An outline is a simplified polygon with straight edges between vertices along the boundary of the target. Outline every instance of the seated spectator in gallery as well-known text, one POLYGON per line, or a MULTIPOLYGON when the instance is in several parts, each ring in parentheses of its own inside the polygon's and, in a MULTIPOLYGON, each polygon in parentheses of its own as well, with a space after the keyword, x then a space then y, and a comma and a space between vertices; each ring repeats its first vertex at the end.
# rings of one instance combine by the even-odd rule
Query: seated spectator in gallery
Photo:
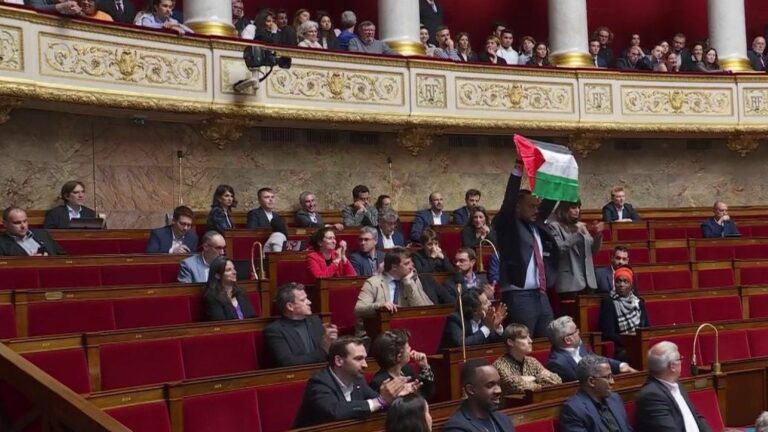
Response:
POLYGON ((614 36, 613 32, 607 26, 600 26, 592 33, 592 39, 595 39, 599 41, 601 46, 599 54, 604 60, 608 67, 612 67, 614 63, 614 55, 611 47, 614 36))
POLYGON ((194 33, 194 31, 172 17, 174 6, 174 0, 152 0, 145 9, 146 14, 142 18, 139 24, 141 27, 170 30, 174 31, 181 35, 189 33, 194 33))
POLYGON ((716 73, 725 72, 720 66, 717 51, 713 48, 708 48, 703 57, 701 66, 700 67, 701 71, 709 73, 716 73))
POLYGON ((359 248, 356 252, 351 253, 349 259, 357 275, 369 277, 377 274, 381 274, 383 270, 385 253, 376 248, 378 238, 377 229, 372 227, 362 227, 360 230, 359 243, 359 248))
POLYGON ((82 16, 88 18, 108 22, 114 22, 113 18, 108 14, 102 11, 98 10, 95 0, 78 0, 78 4, 82 11, 82 16))
POLYGON ((312 236, 310 242, 312 249, 307 256, 307 271, 313 279, 340 277, 351 276, 356 276, 356 272, 346 255, 347 243, 343 240, 337 245, 335 234, 332 227, 325 227, 316 231, 312 236))
POLYGON ((441 25, 436 30, 436 40, 438 45, 433 52, 433 57, 441 59, 460 61, 457 51, 455 43, 451 37, 450 31, 447 26, 441 25))
POLYGON ((679 58, 679 54, 673 51, 666 54, 665 59, 665 64, 666 72, 671 73, 679 73, 680 71, 679 58))
POLYGON ((428 400, 432 397, 435 387, 435 377, 425 353, 413 350, 409 343, 410 333, 404 329, 395 329, 383 333, 376 337, 371 346, 371 352, 380 367, 379 371, 373 376, 370 385, 373 390, 378 392, 383 382, 392 378, 405 377, 412 381, 418 380, 422 385, 420 389, 420 394, 428 400), (415 362, 419 364, 419 372, 418 377, 408 363, 415 362))
POLYGON ((274 18, 277 28, 279 31, 279 43, 286 45, 295 46, 297 43, 297 36, 294 27, 288 23, 288 12, 284 9, 278 9, 274 14, 274 18))
POLYGON ((464 32, 458 33, 456 38, 457 44, 457 53, 460 61, 465 63, 472 62, 477 62, 477 54, 473 51, 468 33, 464 32))
POLYGON ((391 209, 387 209, 379 214, 377 232, 378 236, 377 243, 377 249, 391 249, 395 247, 402 247, 406 246, 404 237, 398 226, 398 214, 391 209))
POLYGON ((684 56, 682 60, 681 70, 686 71, 700 72, 704 72, 703 67, 704 45, 700 43, 695 43, 691 48, 684 56))
POLYGON ((70 221, 73 219, 86 218, 93 218, 97 217, 96 212, 88 207, 84 206, 85 198, 85 191, 84 184, 79 181, 68 181, 62 186, 59 198, 63 204, 46 211, 43 227, 47 229, 65 229, 70 227, 70 221))
POLYGON ((428 432, 432 431, 432 419, 427 401, 420 394, 414 393, 403 397, 396 398, 387 410, 387 414, 385 422, 385 432, 428 432))
POLYGON ((592 64, 597 68, 606 68, 608 67, 606 63, 604 58, 599 55, 600 50, 601 46, 599 41, 595 39, 589 41, 589 53, 592 59, 592 64))
MULTIPOLYGON (((503 302, 495 308, 484 292, 479 290, 467 290, 462 292, 462 303, 463 308, 449 315, 446 320, 441 343, 441 348, 462 347, 462 339, 467 346, 492 343, 502 341, 503 329, 502 324, 507 316, 507 307, 503 302), (462 333, 462 320, 464 324, 464 333, 462 333)), ((457 303, 457 310, 460 304, 457 303)))
POLYGON ((241 39, 255 40, 268 43, 277 44, 285 43, 286 31, 292 35, 291 38, 295 39, 295 35, 289 25, 284 28, 288 30, 281 30, 278 26, 274 13, 271 9, 263 8, 256 15, 252 23, 246 26, 241 34, 241 39))
POLYGON ((370 205, 370 192, 367 186, 363 185, 358 185, 353 188, 352 194, 353 196, 353 203, 346 207, 342 211, 343 223, 345 227, 364 226, 377 226, 378 212, 375 206, 370 205))
POLYGON ((630 38, 629 45, 622 52, 620 58, 626 58, 629 52, 632 47, 638 47, 643 55, 651 54, 646 49, 642 48, 641 43, 641 38, 639 34, 633 33, 630 38))
POLYGON ((425 228, 437 225, 445 225, 449 224, 449 217, 448 213, 443 211, 444 207, 444 200, 442 194, 438 192, 432 192, 428 198, 430 207, 429 209, 418 211, 415 216, 411 226, 410 237, 411 241, 418 243, 425 228))
POLYGON ((19 207, 13 206, 9 206, 3 212, 3 221, 5 232, 0 235, 0 256, 44 256, 65 255, 66 253, 53 239, 45 229, 30 229, 26 212, 19 207))
POLYGON ((531 36, 524 36, 521 41, 520 46, 518 53, 518 65, 523 65, 527 64, 528 60, 533 56, 533 50, 536 44, 536 40, 531 36))
POLYGON ((753 40, 751 49, 747 53, 749 59, 752 67, 755 71, 765 72, 768 64, 768 56, 766 56, 766 39, 762 36, 756 36, 753 40))
POLYGON ((187 283, 206 283, 209 279, 210 266, 214 259, 225 254, 226 250, 226 242, 223 236, 215 231, 208 231, 203 236, 201 240, 202 244, 202 251, 181 261, 177 278, 178 282, 187 283))
POLYGON ((353 11, 347 10, 342 13, 340 18, 341 30, 338 36, 338 48, 341 50, 349 50, 349 42, 357 37, 355 31, 357 20, 355 13, 353 11))
POLYGON ((97 6, 98 10, 103 11, 111 16, 115 22, 126 23, 126 24, 135 23, 134 19, 136 18, 137 12, 134 2, 131 0, 97 0, 97 6))
POLYGON ((300 194, 299 199, 300 208, 296 214, 296 223, 298 227, 306 228, 327 227, 333 227, 338 231, 343 231, 344 225, 340 223, 334 224, 324 224, 322 216, 317 210, 316 196, 313 192, 305 191, 300 194))
POLYGON ((617 186, 611 190, 611 201, 603 206, 602 211, 603 221, 608 223, 619 222, 636 222, 640 221, 640 217, 632 205, 626 202, 626 193, 623 187, 617 186))
POLYGON ((639 47, 630 47, 626 58, 619 58, 616 63, 617 69, 624 70, 648 70, 645 66, 644 57, 642 51, 639 47))
POLYGON ((247 217, 247 227, 250 229, 269 228, 273 231, 264 245, 265 250, 271 252, 281 252, 284 244, 287 239, 287 226, 284 220, 276 211, 276 192, 271 188, 266 187, 258 190, 257 195, 260 206, 249 211, 247 217))
POLYGON ((599 321, 602 339, 614 342, 614 358, 628 363, 629 358, 622 340, 622 335, 633 335, 639 327, 649 327, 650 325, 644 300, 635 295, 632 288, 634 279, 634 274, 630 267, 620 267, 614 271, 614 290, 610 292, 609 296, 601 298, 599 321))
POLYGON ((73 0, 58 1, 56 0, 25 0, 24 4, 35 9, 48 12, 56 13, 67 16, 78 16, 82 14, 82 10, 77 1, 73 0))
POLYGON ((231 219, 232 209, 236 208, 237 202, 234 189, 230 186, 225 184, 221 184, 215 190, 212 201, 211 208, 207 217, 207 229, 210 231, 216 231, 223 234, 225 230, 234 229, 235 226, 231 219))
POLYGON ((237 287, 237 273, 233 262, 224 256, 217 256, 211 264, 208 280, 203 296, 204 308, 207 319, 211 321, 232 320, 240 320, 257 317, 257 315, 245 291, 237 287))
POLYGON ((533 55, 526 64, 528 66, 532 66, 543 67, 550 66, 549 58, 549 48, 546 43, 542 42, 538 42, 534 48, 533 55))
POLYGON ((281 314, 280 318, 267 326, 264 331, 264 336, 268 350, 275 362, 275 366, 282 367, 319 363, 327 361, 328 351, 331 344, 338 339, 338 328, 332 324, 323 323, 318 315, 314 315, 311 309, 311 303, 302 284, 294 283, 289 283, 278 288, 275 301, 277 309, 281 314))
POLYGON ((519 56, 517 52, 513 47, 514 39, 514 35, 511 29, 507 28, 501 31, 500 40, 500 46, 497 52, 497 56, 504 59, 508 65, 519 65, 519 56))
POLYGON ((504 329, 504 340, 507 353, 499 357, 493 364, 499 373, 501 379, 500 384, 505 395, 524 394, 526 390, 538 390, 545 386, 563 383, 558 375, 549 371, 534 357, 530 355, 533 350, 533 344, 528 328, 523 324, 511 323, 504 329))
POLYGON ((463 247, 472 248, 478 247, 483 240, 488 240, 495 244, 497 240, 495 232, 489 224, 490 222, 484 207, 476 207, 472 209, 470 218, 462 229, 461 234, 463 247))
POLYGON ((510 417, 498 409, 502 401, 502 390, 499 384, 500 376, 496 369, 484 358, 475 358, 467 360, 462 368, 460 376, 462 390, 467 396, 460 407, 448 420, 442 430, 448 432, 477 432, 482 431, 511 432, 515 430, 510 417), (481 425, 482 429, 477 425, 481 425))
POLYGON ((170 225, 152 230, 150 236, 145 252, 150 253, 185 254, 194 253, 197 249, 198 238, 193 229, 193 221, 194 215, 191 209, 185 206, 180 206, 174 209, 172 220, 170 225))
POLYGON ((451 219, 453 224, 458 225, 465 225, 470 219, 470 214, 473 209, 478 206, 481 198, 481 192, 476 189, 468 189, 465 194, 465 205, 453 211, 451 219))
POLYGON ((308 20, 301 24, 298 29, 298 34, 301 40, 298 44, 298 47, 317 49, 327 49, 319 42, 318 31, 319 25, 314 21, 308 20))
POLYGON ((308 380, 300 407, 292 427, 299 428, 335 421, 364 419, 392 404, 396 397, 404 397, 419 390, 420 384, 415 381, 408 382, 406 377, 397 377, 383 383, 378 394, 368 386, 364 379, 364 373, 367 366, 367 352, 362 339, 345 336, 338 339, 331 344, 328 355, 328 366, 321 369, 308 380))
POLYGON ((317 11, 318 35, 318 41, 323 48, 324 49, 332 49, 334 50, 339 49, 336 30, 333 27, 331 16, 326 11, 317 11))
POLYGON ((479 53, 477 59, 478 63, 488 63, 496 65, 506 65, 506 61, 502 58, 497 55, 500 44, 499 38, 495 36, 488 36, 485 41, 485 47, 484 51, 479 53))
POLYGON ((424 47, 426 57, 433 57, 436 46, 430 42, 430 34, 429 29, 422 25, 420 28, 420 41, 424 47))
POLYGON ((728 213, 728 206, 723 202, 717 200, 713 206, 713 217, 706 220, 701 226, 702 238, 740 237, 741 235, 735 223, 730 217, 728 213))
POLYGON ((461 247, 456 253, 454 262, 456 271, 450 278, 446 279, 444 285, 445 289, 455 293, 456 286, 461 285, 462 291, 471 290, 479 290, 485 292, 488 298, 492 299, 494 295, 494 289, 489 283, 485 275, 476 273, 474 269, 477 262, 477 256, 475 250, 472 248, 461 247))
POLYGON ((309 21, 311 16, 309 11, 303 8, 299 8, 294 14, 293 27, 292 27, 295 32, 298 36, 296 43, 300 42, 303 38, 299 33, 299 29, 301 25, 305 22, 309 21))
POLYGON ((422 249, 416 251, 413 255, 413 259, 416 270, 420 273, 431 273, 454 272, 455 270, 450 260, 445 254, 440 246, 438 233, 428 227, 423 232, 420 239, 422 245, 422 249))
POLYGON ((238 37, 242 37, 242 33, 246 26, 253 22, 245 16, 244 5, 242 0, 232 0, 232 15, 233 25, 237 33, 238 37))
POLYGON ((400 55, 398 52, 393 50, 384 42, 375 38, 376 26, 370 21, 363 21, 358 27, 358 37, 350 40, 348 43, 349 51, 370 54, 400 55))

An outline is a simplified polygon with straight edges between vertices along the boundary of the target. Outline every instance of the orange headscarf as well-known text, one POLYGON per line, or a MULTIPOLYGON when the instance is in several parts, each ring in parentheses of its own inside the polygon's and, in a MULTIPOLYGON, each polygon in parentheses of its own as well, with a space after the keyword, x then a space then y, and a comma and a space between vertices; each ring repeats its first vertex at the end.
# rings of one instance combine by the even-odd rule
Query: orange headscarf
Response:
POLYGON ((630 285, 633 283, 633 279, 634 275, 633 270, 628 267, 618 267, 614 272, 614 280, 618 279, 619 277, 623 277, 627 279, 628 280, 630 285))

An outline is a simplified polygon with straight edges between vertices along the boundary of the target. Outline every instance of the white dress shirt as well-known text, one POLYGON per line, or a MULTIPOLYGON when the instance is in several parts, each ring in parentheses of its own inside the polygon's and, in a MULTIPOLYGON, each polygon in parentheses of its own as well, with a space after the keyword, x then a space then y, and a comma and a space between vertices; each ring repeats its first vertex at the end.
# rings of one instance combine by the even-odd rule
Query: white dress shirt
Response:
POLYGON ((68 211, 68 215, 70 220, 74 219, 78 219, 81 218, 81 214, 82 208, 81 206, 80 209, 76 210, 68 205, 66 205, 68 211))
MULTIPOLYGON (((537 268, 536 267, 535 251, 532 248, 532 250, 528 266, 526 271, 526 275, 524 289, 537 289, 539 288, 537 268)), ((542 259, 544 258, 542 253, 544 253, 540 235, 539 236, 538 230, 534 225, 532 231, 534 239, 538 245, 539 249, 542 254, 542 259)))
POLYGON ((436 214, 434 211, 431 211, 433 219, 433 225, 442 225, 442 221, 441 217, 442 215, 442 211, 436 214))
POLYGON ((381 236, 382 234, 382 245, 384 249, 390 249, 395 247, 394 241, 392 235, 388 236, 386 236, 382 231, 381 236))
POLYGON ((699 430, 696 420, 690 408, 681 394, 678 383, 674 383, 659 379, 660 382, 667 387, 676 403, 683 416, 685 428, 685 432, 698 432, 699 430))

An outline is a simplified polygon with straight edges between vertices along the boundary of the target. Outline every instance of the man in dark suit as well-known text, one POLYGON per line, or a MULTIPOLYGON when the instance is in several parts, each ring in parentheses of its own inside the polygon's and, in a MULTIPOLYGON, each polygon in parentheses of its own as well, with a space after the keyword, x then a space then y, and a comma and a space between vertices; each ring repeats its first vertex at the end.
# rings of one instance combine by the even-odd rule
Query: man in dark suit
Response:
POLYGON ((481 431, 514 432, 514 427, 509 417, 497 410, 501 402, 502 390, 499 383, 500 377, 498 371, 485 359, 469 359, 462 368, 460 377, 463 390, 467 397, 460 407, 448 420, 442 430, 446 432, 476 432, 481 431))
POLYGON ((137 13, 136 8, 132 0, 97 0, 97 8, 102 11, 103 11, 111 16, 115 22, 120 22, 129 24, 133 24, 134 19, 137 13))
POLYGON ((65 255, 66 253, 50 236, 46 230, 41 229, 29 230, 28 218, 26 212, 21 208, 14 206, 10 206, 3 211, 3 223, 5 227, 5 233, 0 236, 0 256, 42 256, 65 255))
POLYGON ((376 229, 368 226, 361 227, 359 239, 360 249, 350 254, 349 259, 358 276, 371 276, 376 274, 380 274, 383 270, 384 259, 385 255, 384 252, 376 249, 377 240, 378 234, 376 229))
POLYGON ((417 381, 407 382, 406 377, 398 377, 386 381, 381 385, 379 394, 372 390, 364 380, 363 374, 366 367, 366 350, 361 339, 350 337, 342 337, 331 344, 328 353, 329 365, 313 375, 308 381, 299 411, 294 421, 293 428, 300 428, 334 421, 358 419, 363 419, 391 404, 396 397, 413 393, 421 386, 417 381))
POLYGON ((607 68, 608 66, 607 62, 606 62, 605 58, 599 55, 601 47, 600 41, 596 39, 589 40, 589 52, 592 57, 592 61, 593 65, 597 68, 607 68))
POLYGON ((287 228, 285 222, 275 210, 276 192, 270 188, 262 188, 258 190, 257 194, 260 207, 249 211, 247 217, 247 226, 249 229, 264 228, 271 228, 275 231, 287 234, 287 228))
POLYGON ((195 252, 197 248, 198 238, 193 229, 192 231, 194 215, 191 209, 185 206, 180 206, 174 209, 172 223, 164 227, 151 230, 149 241, 146 248, 146 253, 190 254, 195 252))
POLYGON ((436 225, 447 225, 449 222, 449 215, 443 211, 444 206, 442 193, 434 192, 429 195, 430 208, 428 209, 417 212, 411 227, 410 238, 411 242, 419 243, 424 228, 436 225))
POLYGON ((435 38, 437 28, 443 25, 443 7, 438 4, 437 0, 419 0, 419 11, 420 23, 429 30, 430 38, 429 43, 437 46, 437 42, 435 38))
MULTIPOLYGON (((613 274, 615 269, 621 266, 629 266, 629 251, 627 247, 622 245, 618 245, 613 250, 610 265, 605 267, 599 267, 595 269, 595 272, 597 287, 596 293, 609 293, 613 290, 614 284, 614 278, 613 274)), ((637 292, 636 278, 633 281, 633 291, 637 292)))
POLYGON ((503 302, 507 305, 510 321, 526 325, 530 330, 533 337, 545 337, 547 325, 553 320, 553 313, 545 290, 555 285, 559 262, 557 245, 549 230, 543 223, 549 213, 545 208, 539 209, 540 201, 527 190, 520 190, 523 163, 518 160, 508 182, 503 202, 499 211, 492 223, 497 234, 497 245, 500 253, 499 278, 503 302))
POLYGON ((85 199, 85 187, 83 183, 76 180, 65 182, 61 189, 60 198, 64 204, 54 207, 46 212, 43 227, 47 229, 65 229, 70 228, 70 223, 72 219, 88 218, 96 218, 97 214, 94 210, 89 208, 84 205, 85 199))
POLYGON ((670 49, 678 55, 678 62, 679 70, 683 71, 694 70, 695 68, 690 49, 686 48, 686 36, 682 33, 677 33, 673 38, 670 49))
POLYGON ((768 65, 768 58, 765 53, 766 45, 766 39, 762 36, 758 36, 754 38, 752 45, 752 49, 747 52, 747 54, 753 69, 756 71, 765 72, 768 65))
POLYGON ((425 273, 427 274, 419 274, 418 277, 421 283, 422 288, 424 292, 435 305, 442 304, 455 304, 457 300, 457 295, 455 290, 455 286, 448 288, 438 283, 432 274, 425 273))
POLYGON ((713 217, 701 224, 702 238, 709 238, 734 237, 739 237, 740 233, 735 223, 730 217, 728 213, 728 206, 724 203, 717 200, 713 206, 713 217))
POLYGON ((404 247, 406 246, 403 234, 397 226, 398 216, 396 212, 390 209, 384 209, 378 218, 377 235, 377 249, 391 249, 395 247, 404 247))
POLYGON ((619 222, 636 222, 640 221, 640 217, 631 204, 626 202, 626 192, 622 186, 616 186, 611 191, 611 201, 602 207, 603 221, 608 223, 619 222))
POLYGON ((323 324, 318 316, 312 314, 311 303, 302 284, 290 283, 279 287, 276 297, 276 304, 277 310, 281 311, 281 318, 266 327, 264 333, 267 347, 272 356, 276 366, 281 367, 327 362, 327 354, 330 346, 338 337, 338 328, 332 324, 323 324))
MULTIPOLYGON (((570 316, 563 316, 551 322, 548 328, 549 338, 552 345, 546 366, 547 369, 559 375, 564 383, 578 380, 577 371, 577 366, 582 359, 593 354, 582 342, 579 329, 570 316)), ((617 374, 637 371, 626 363, 617 361, 613 359, 606 359, 610 366, 612 373, 617 374)))
POLYGON ((689 431, 710 432, 711 430, 704 417, 699 414, 689 399, 685 388, 678 383, 682 366, 681 357, 676 344, 666 341, 655 344, 648 352, 648 358, 649 378, 640 391, 636 399, 637 432, 679 431, 689 431))
POLYGON ((561 408, 559 418, 559 429, 564 432, 577 432, 581 431, 598 432, 633 432, 621 397, 611 391, 614 379, 609 362, 606 358, 590 355, 583 358, 577 367, 576 371, 580 385, 578 392, 569 398, 561 408))
POLYGON ((462 291, 462 309, 448 316, 446 320, 441 343, 442 348, 462 347, 462 338, 466 345, 475 345, 499 342, 503 339, 503 322, 507 315, 506 306, 502 304, 494 308, 484 292, 476 290, 462 291), (462 334, 462 320, 464 324, 464 331, 462 334))
POLYGON ((471 212, 475 207, 479 206, 479 202, 481 198, 481 192, 476 189, 469 189, 465 194, 465 206, 455 210, 452 215, 452 223, 456 225, 466 225, 471 217, 471 212))

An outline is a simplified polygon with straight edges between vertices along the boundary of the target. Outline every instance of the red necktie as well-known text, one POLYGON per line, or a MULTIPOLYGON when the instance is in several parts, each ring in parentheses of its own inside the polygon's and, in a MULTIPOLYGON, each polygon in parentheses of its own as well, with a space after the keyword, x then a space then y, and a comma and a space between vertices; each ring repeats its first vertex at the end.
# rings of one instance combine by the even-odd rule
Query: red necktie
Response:
MULTIPOLYGON (((536 263, 537 276, 537 280, 539 285, 539 289, 542 293, 546 292, 546 279, 544 263, 542 253, 535 235, 532 231, 533 239, 533 244, 534 256, 536 263)), ((531 228, 535 231, 536 227, 535 226, 531 228)))

